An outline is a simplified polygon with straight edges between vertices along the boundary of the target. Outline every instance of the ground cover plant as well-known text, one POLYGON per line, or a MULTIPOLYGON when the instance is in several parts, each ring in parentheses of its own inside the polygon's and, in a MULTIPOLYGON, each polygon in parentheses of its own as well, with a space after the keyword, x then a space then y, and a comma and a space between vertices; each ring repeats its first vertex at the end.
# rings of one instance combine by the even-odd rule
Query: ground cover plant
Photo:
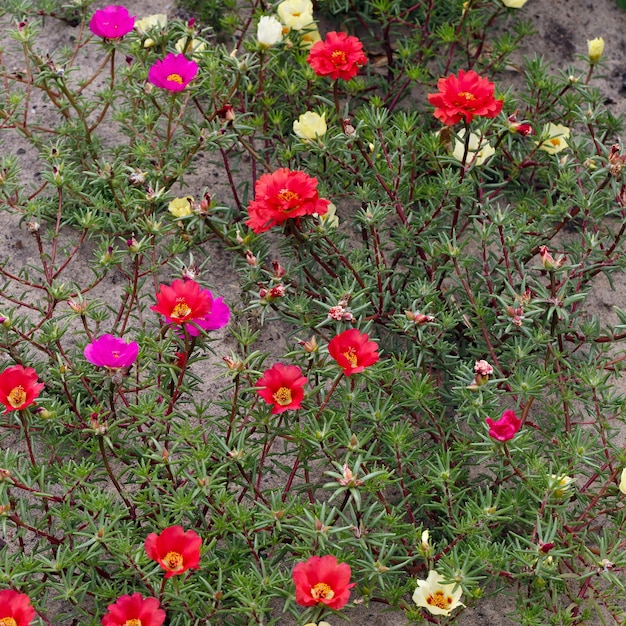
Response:
POLYGON ((623 365, 626 313, 617 308, 607 320, 591 314, 585 303, 599 281, 611 281, 624 270, 625 196, 620 121, 606 110, 592 80, 602 65, 603 39, 581 41, 579 62, 564 72, 553 72, 540 57, 526 58, 511 81, 508 58, 530 30, 520 0, 321 2, 298 0, 242 6, 226 31, 218 2, 221 28, 164 15, 136 15, 121 6, 10 2, 4 5, 0 126, 7 150, 0 156, 1 209, 27 234, 28 263, 4 251, 0 265, 0 404, 0 523, 0 623, 132 626, 343 622, 358 603, 384 607, 409 623, 453 623, 489 596, 506 597, 508 618, 524 625, 622 623, 626 476, 622 429, 624 399, 617 386, 623 365), (72 29, 69 44, 52 52, 39 48, 40 31, 51 27, 72 29), (236 278, 237 289, 222 293, 220 271, 236 278), (264 335, 276 342, 271 351, 260 349, 264 335), (22 166, 30 157, 38 175, 22 166))

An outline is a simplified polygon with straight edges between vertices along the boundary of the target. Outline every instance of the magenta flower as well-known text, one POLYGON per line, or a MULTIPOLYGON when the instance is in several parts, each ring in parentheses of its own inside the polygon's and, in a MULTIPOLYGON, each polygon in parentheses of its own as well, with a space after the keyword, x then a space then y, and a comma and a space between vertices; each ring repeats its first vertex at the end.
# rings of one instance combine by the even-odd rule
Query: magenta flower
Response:
POLYGON ((110 5, 102 9, 96 11, 92 17, 89 26, 90 30, 97 36, 108 39, 117 39, 122 37, 132 31, 134 27, 135 16, 130 16, 128 11, 124 6, 118 5, 110 5))
POLYGON ((228 324, 230 316, 230 310, 222 298, 218 298, 214 299, 212 293, 204 288, 201 292, 208 295, 211 302, 211 307, 209 312, 200 317, 193 320, 194 324, 187 324, 187 332, 192 336, 198 336, 200 333, 198 329, 193 326, 195 325, 205 331, 216 330, 222 328, 228 324))
POLYGON ((155 86, 171 91, 176 92, 184 90, 188 83, 195 78, 198 70, 198 64, 193 61, 188 59, 182 54, 176 54, 170 53, 163 59, 156 62, 149 70, 148 79, 155 86))
POLYGON ((127 343, 122 339, 110 334, 104 334, 91 343, 86 345, 84 349, 84 353, 85 359, 94 365, 111 369, 126 368, 131 366, 137 358, 139 347, 137 342, 133 341, 127 343))
POLYGON ((488 417, 485 420, 489 427, 489 436, 499 441, 504 442, 511 440, 520 429, 521 427, 521 422, 516 416, 514 410, 505 410, 499 420, 494 420, 488 417))

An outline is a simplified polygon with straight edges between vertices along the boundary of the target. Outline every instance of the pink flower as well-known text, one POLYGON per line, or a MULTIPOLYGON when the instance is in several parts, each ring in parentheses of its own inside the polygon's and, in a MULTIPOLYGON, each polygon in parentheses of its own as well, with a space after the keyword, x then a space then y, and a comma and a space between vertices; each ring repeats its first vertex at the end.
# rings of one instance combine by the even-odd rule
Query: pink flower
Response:
POLYGON ((516 416, 514 410, 505 410, 499 420, 494 420, 488 417, 484 420, 489 427, 489 436, 499 441, 504 442, 511 440, 520 429, 521 427, 521 421, 516 416))
POLYGON ((108 613, 102 618, 102 626, 161 626, 166 618, 166 614, 164 610, 160 608, 159 601, 155 598, 151 597, 145 598, 139 593, 135 593, 131 595, 122 595, 115 602, 107 606, 108 613))
POLYGON ((122 339, 108 333, 101 336, 91 343, 87 344, 84 349, 84 355, 86 360, 99 367, 104 367, 113 369, 130 367, 135 361, 137 357, 139 349, 137 342, 133 341, 127 343, 122 339))
POLYGON ((182 54, 176 54, 170 53, 163 59, 158 61, 149 69, 148 80, 156 86, 170 91, 177 92, 184 90, 188 83, 195 78, 198 70, 198 64, 193 61, 188 59, 182 54))
POLYGON ((160 534, 150 533, 147 537, 144 545, 147 556, 157 562, 165 571, 165 579, 183 573, 189 569, 199 569, 202 538, 193 530, 184 531, 183 526, 175 525, 164 529, 160 534))
POLYGON ((356 37, 350 36, 345 33, 332 31, 328 33, 325 40, 316 42, 310 50, 307 61, 318 76, 328 76, 334 80, 340 79, 349 80, 356 76, 360 68, 366 64, 368 60, 364 53, 361 41, 356 37))
POLYGON ((230 318, 230 310, 227 304, 220 298, 214 298, 210 290, 204 289, 200 292, 209 296, 211 303, 211 308, 207 313, 200 317, 193 320, 194 324, 187 325, 187 331, 190 336, 198 336, 201 332, 193 325, 195 324, 204 331, 217 330, 227 325, 230 318))
POLYGON ((90 30, 97 36, 107 39, 117 39, 122 37, 132 31, 134 27, 135 16, 130 16, 128 11, 124 6, 118 5, 110 5, 102 9, 96 11, 92 17, 89 26, 90 30))
POLYGON ((296 602, 302 606, 313 606, 324 605, 333 610, 339 610, 349 601, 350 590, 357 583, 350 583, 351 569, 348 564, 338 562, 336 556, 327 555, 322 557, 313 556, 304 562, 298 562, 293 569, 292 576, 295 586, 295 594, 296 602))

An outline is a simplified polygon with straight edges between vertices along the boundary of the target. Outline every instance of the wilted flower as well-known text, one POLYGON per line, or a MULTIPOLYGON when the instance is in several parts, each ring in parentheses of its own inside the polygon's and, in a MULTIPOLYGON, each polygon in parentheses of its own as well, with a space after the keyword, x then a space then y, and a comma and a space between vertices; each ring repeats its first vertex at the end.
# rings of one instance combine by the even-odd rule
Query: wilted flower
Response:
POLYGON ((259 20, 257 27, 257 41, 262 48, 269 48, 281 42, 283 37, 282 26, 281 22, 275 16, 262 16, 259 20))
POLYGON ((21 365, 16 365, 6 368, 0 375, 0 403, 4 404, 7 412, 24 409, 32 404, 44 387, 44 383, 38 383, 38 376, 35 370, 29 367, 25 368, 21 365))
POLYGON ((295 565, 292 575, 296 590, 295 594, 297 603, 302 606, 309 606, 324 605, 333 610, 339 610, 349 601, 350 590, 357 583, 350 583, 351 571, 349 564, 338 562, 335 556, 328 555, 322 557, 312 556, 305 562, 300 562, 295 565))
POLYGON ((435 570, 430 570, 427 580, 418 580, 416 589, 412 598, 417 606, 425 608, 433 615, 449 615, 453 610, 459 606, 464 606, 460 601, 462 594, 462 590, 460 586, 453 583, 446 583, 444 578, 435 570))
POLYGON ((184 90, 191 80, 195 79, 198 69, 198 65, 193 61, 188 59, 182 54, 176 54, 170 53, 163 59, 158 61, 149 68, 148 81, 156 86, 170 91, 177 92, 184 90))
POLYGON ((587 40, 588 54, 589 62, 592 64, 596 64, 600 59, 604 51, 605 43, 603 37, 599 37, 591 40, 587 40))
POLYGON ((281 363, 277 363, 273 367, 266 370, 261 378, 257 381, 256 386, 259 387, 258 394, 269 404, 273 405, 272 414, 278 414, 288 410, 293 410, 301 408, 301 403, 304 398, 304 393, 303 388, 307 381, 298 367, 294 365, 285 365, 281 363))
POLYGON ((191 196, 187 196, 185 197, 175 198, 171 200, 168 206, 169 212, 175 217, 180 218, 188 216, 192 214, 193 212, 192 208, 194 203, 194 198, 191 196))
POLYGON ((516 416, 514 410, 506 410, 498 420, 494 420, 488 417, 484 420, 489 427, 489 436, 499 441, 504 442, 511 440, 520 429, 522 424, 520 420, 516 416))
POLYGON ((307 111, 299 116, 298 120, 294 120, 293 125, 293 131, 297 136, 306 141, 315 140, 324 135, 327 130, 327 125, 325 119, 325 113, 321 115, 311 111, 307 111))
POLYGON ((549 251, 546 245, 539 246, 539 250, 543 267, 547 270, 553 270, 560 269, 564 264, 566 260, 566 255, 560 255, 555 259, 549 251))
POLYGON ((122 595, 114 603, 107 606, 108 613, 102 618, 102 626, 161 626, 166 618, 166 614, 164 610, 160 608, 159 601, 154 597, 143 598, 140 593, 135 593, 131 595, 122 595))
POLYGON ((327 76, 334 80, 340 79, 349 80, 357 75, 359 68, 367 64, 368 60, 364 53, 361 41, 357 38, 342 32, 330 31, 324 41, 316 42, 312 47, 307 58, 307 62, 313 69, 318 76, 327 76))
POLYGON ((435 106, 434 116, 444 124, 449 126, 455 124, 464 118, 469 124, 475 116, 494 118, 502 111, 503 101, 495 99, 495 85, 486 78, 482 78, 473 70, 465 71, 461 69, 457 75, 452 74, 445 78, 440 78, 437 85, 440 92, 433 94, 428 94, 428 101, 435 106))
POLYGON ((32 606, 28 595, 10 589, 0 590, 0 624, 3 626, 28 626, 34 618, 36 614, 35 610, 32 606))
POLYGON ((132 31, 134 26, 135 16, 131 16, 126 8, 120 5, 109 5, 102 9, 96 11, 90 21, 89 28, 97 36, 108 39, 117 39, 122 37, 132 31))
POLYGON ((546 137, 540 142, 536 142, 540 149, 551 154, 556 154, 569 147, 566 140, 570 137, 570 130, 568 127, 558 124, 549 123, 544 126, 542 134, 542 137, 546 137))
POLYGON ((199 569, 200 555, 200 550, 202 543, 201 537, 193 530, 185 531, 179 524, 165 529, 159 534, 152 533, 147 536, 144 545, 147 556, 158 563, 165 571, 165 579, 183 573, 189 569, 199 569))
POLYGON ((309 26, 313 21, 313 4, 311 0, 285 0, 278 5, 277 10, 279 16, 283 24, 289 29, 299 31, 309 26))
POLYGON ((477 166, 481 165, 495 153, 495 149, 483 137, 471 132, 469 137, 467 154, 465 155, 465 129, 459 129, 458 136, 455 140, 453 152, 453 157, 461 162, 464 155, 466 156, 465 164, 469 165, 473 164, 477 166))

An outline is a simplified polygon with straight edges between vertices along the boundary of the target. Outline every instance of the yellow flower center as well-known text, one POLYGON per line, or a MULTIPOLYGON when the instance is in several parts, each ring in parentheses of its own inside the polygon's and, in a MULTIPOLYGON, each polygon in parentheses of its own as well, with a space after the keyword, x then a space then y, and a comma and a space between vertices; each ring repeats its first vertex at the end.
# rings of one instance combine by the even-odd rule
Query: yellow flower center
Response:
POLYGON ((117 359, 120 358, 120 353, 117 351, 112 351, 112 354, 113 358, 117 359))
POLYGON ((463 98, 468 101, 473 101, 476 99, 474 95, 470 92, 460 92, 459 91, 458 96, 463 98))
POLYGON ((353 347, 349 347, 347 351, 343 353, 343 355, 349 362, 352 367, 358 366, 357 365, 357 356, 356 351, 353 347))
POLYGON ((176 319, 182 319, 187 317, 192 311, 191 307, 185 302, 184 298, 178 298, 177 303, 174 307, 171 313, 170 317, 176 319))
POLYGON ((124 622, 123 626, 142 626, 142 623, 140 619, 138 619, 132 618, 134 619, 130 619, 125 622, 124 622))
POLYGON ((174 551, 172 551, 167 553, 163 560, 164 564, 168 570, 173 571, 177 571, 183 569, 183 558, 181 554, 174 551))
POLYGON ((168 81, 175 82, 179 84, 183 84, 183 79, 181 75, 177 73, 172 73, 167 76, 166 80, 168 81))
POLYGON ((452 597, 446 595, 443 590, 438 590, 426 598, 426 601, 429 605, 437 607, 444 610, 448 610, 453 601, 452 597))
POLYGON ((280 387, 272 396, 276 403, 282 406, 286 406, 292 402, 292 397, 291 390, 286 387, 280 387))
POLYGON ((548 139, 548 143, 552 144, 553 146, 557 147, 560 145, 561 141, 561 139, 557 137, 553 138, 548 139))
POLYGON ((278 198, 283 201, 288 202, 295 200, 299 200, 300 198, 299 194, 295 192, 285 188, 280 190, 278 194, 278 198))
POLYGON ((331 53, 331 62, 336 65, 341 65, 347 63, 347 57, 345 52, 341 50, 336 50, 331 53))
POLYGON ((13 617, 7 617, 0 619, 0 626, 17 626, 17 623, 13 617))
POLYGON ((293 15, 291 16, 295 17, 299 17, 301 14, 301 12, 295 12, 291 14, 293 15))
POLYGON ((330 585, 321 582, 314 585, 311 589, 311 596, 316 600, 328 599, 329 600, 333 598, 335 594, 330 585))
MULTIPOLYGON (((8 395, 8 401, 13 408, 17 408, 21 406, 25 403, 27 396, 23 386, 19 385, 11 390, 11 391, 8 395)), ((0 625, 4 626, 1 621, 0 625)))

